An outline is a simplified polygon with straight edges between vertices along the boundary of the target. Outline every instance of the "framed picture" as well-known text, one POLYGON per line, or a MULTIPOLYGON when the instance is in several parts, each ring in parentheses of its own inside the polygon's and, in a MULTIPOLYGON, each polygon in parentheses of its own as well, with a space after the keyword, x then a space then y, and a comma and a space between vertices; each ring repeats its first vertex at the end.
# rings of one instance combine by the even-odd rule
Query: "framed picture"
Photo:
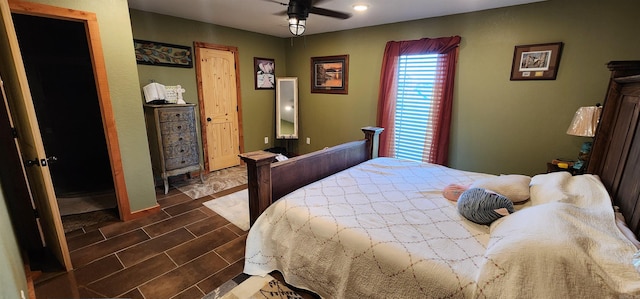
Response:
POLYGON ((311 59, 311 93, 347 94, 348 94, 348 73, 349 55, 339 55, 337 56, 313 57, 311 59))
POLYGON ((510 80, 555 80, 557 75, 563 44, 561 41, 556 43, 526 45, 515 46, 510 80))
POLYGON ((255 89, 275 89, 275 63, 274 59, 254 57, 255 84, 255 89))
POLYGON ((191 47, 164 43, 134 39, 134 47, 137 64, 177 67, 190 68, 193 66, 192 52, 191 47))

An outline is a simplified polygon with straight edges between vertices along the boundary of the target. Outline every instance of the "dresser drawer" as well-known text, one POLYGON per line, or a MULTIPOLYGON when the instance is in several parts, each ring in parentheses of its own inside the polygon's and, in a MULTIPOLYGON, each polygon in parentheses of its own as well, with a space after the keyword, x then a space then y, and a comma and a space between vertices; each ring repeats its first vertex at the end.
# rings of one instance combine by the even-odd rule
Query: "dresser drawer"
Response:
POLYGON ((188 109, 182 108, 165 108, 158 111, 158 121, 161 123, 166 122, 185 121, 189 122, 193 122, 194 118, 194 110, 189 108, 188 109))
POLYGON ((192 156, 188 156, 173 158, 167 158, 165 161, 165 166, 167 171, 200 164, 199 163, 199 159, 197 155, 190 155, 192 156))
POLYGON ((160 123, 161 130, 161 134, 164 136, 174 134, 178 135, 183 134, 195 134, 195 126, 193 121, 175 121, 171 122, 166 122, 160 123))
POLYGON ((191 142, 184 142, 172 144, 166 144, 163 148, 164 156, 167 158, 173 158, 177 157, 184 156, 198 155, 197 144, 196 140, 191 142))
POLYGON ((196 136, 194 132, 187 132, 184 134, 171 134, 163 135, 162 138, 164 146, 172 146, 176 144, 196 142, 196 136))

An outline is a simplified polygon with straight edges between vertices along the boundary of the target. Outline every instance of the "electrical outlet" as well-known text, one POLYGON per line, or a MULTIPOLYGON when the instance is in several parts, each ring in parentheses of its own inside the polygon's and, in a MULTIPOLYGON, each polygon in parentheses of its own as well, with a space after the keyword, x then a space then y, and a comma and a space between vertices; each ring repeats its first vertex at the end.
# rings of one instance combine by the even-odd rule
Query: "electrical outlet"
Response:
POLYGON ((269 140, 269 138, 268 137, 264 137, 264 143, 267 144, 268 144, 269 140))
POLYGON ((306 144, 310 144, 310 137, 307 137, 306 140, 306 144))

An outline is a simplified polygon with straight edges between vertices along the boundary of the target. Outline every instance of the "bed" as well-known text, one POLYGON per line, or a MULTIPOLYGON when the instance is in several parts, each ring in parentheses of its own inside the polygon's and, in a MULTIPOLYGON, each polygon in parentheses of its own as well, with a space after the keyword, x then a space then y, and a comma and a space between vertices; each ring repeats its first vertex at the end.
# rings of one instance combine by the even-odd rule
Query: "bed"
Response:
POLYGON ((640 62, 610 62, 612 74, 587 174, 572 176, 566 171, 533 176, 527 185, 530 199, 517 207, 517 211, 488 225, 479 225, 467 220, 457 212, 456 204, 443 198, 442 189, 449 184, 469 184, 482 180, 491 180, 497 176, 451 169, 443 166, 377 157, 377 138, 383 129, 372 127, 363 128, 365 139, 336 146, 280 162, 273 162, 273 153, 256 152, 240 155, 247 164, 251 221, 252 226, 247 238, 244 273, 263 276, 275 270, 280 271, 290 285, 310 290, 325 298, 410 298, 419 297, 442 298, 505 298, 528 297, 547 298, 586 297, 597 298, 640 297, 640 275, 632 264, 632 257, 638 250, 636 239, 640 230, 639 188, 640 176, 640 139, 636 138, 640 92, 640 62), (623 212, 616 213, 614 205, 623 212))

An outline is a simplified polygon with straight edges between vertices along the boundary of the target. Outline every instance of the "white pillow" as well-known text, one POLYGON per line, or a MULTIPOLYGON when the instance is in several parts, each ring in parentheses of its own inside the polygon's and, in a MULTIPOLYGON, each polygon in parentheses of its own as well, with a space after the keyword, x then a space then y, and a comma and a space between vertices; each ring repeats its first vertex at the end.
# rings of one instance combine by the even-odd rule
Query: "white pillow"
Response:
POLYGON ((533 205, 537 205, 552 202, 570 202, 570 200, 565 187, 572 176, 569 172, 563 171, 549 173, 536 175, 532 178, 530 183, 531 203, 533 205))
POLYGON ((494 177, 477 180, 469 188, 482 188, 494 191, 506 197, 514 203, 518 203, 526 201, 530 196, 529 185, 531 181, 531 177, 524 175, 517 175, 514 174, 510 175, 502 175, 494 177))

